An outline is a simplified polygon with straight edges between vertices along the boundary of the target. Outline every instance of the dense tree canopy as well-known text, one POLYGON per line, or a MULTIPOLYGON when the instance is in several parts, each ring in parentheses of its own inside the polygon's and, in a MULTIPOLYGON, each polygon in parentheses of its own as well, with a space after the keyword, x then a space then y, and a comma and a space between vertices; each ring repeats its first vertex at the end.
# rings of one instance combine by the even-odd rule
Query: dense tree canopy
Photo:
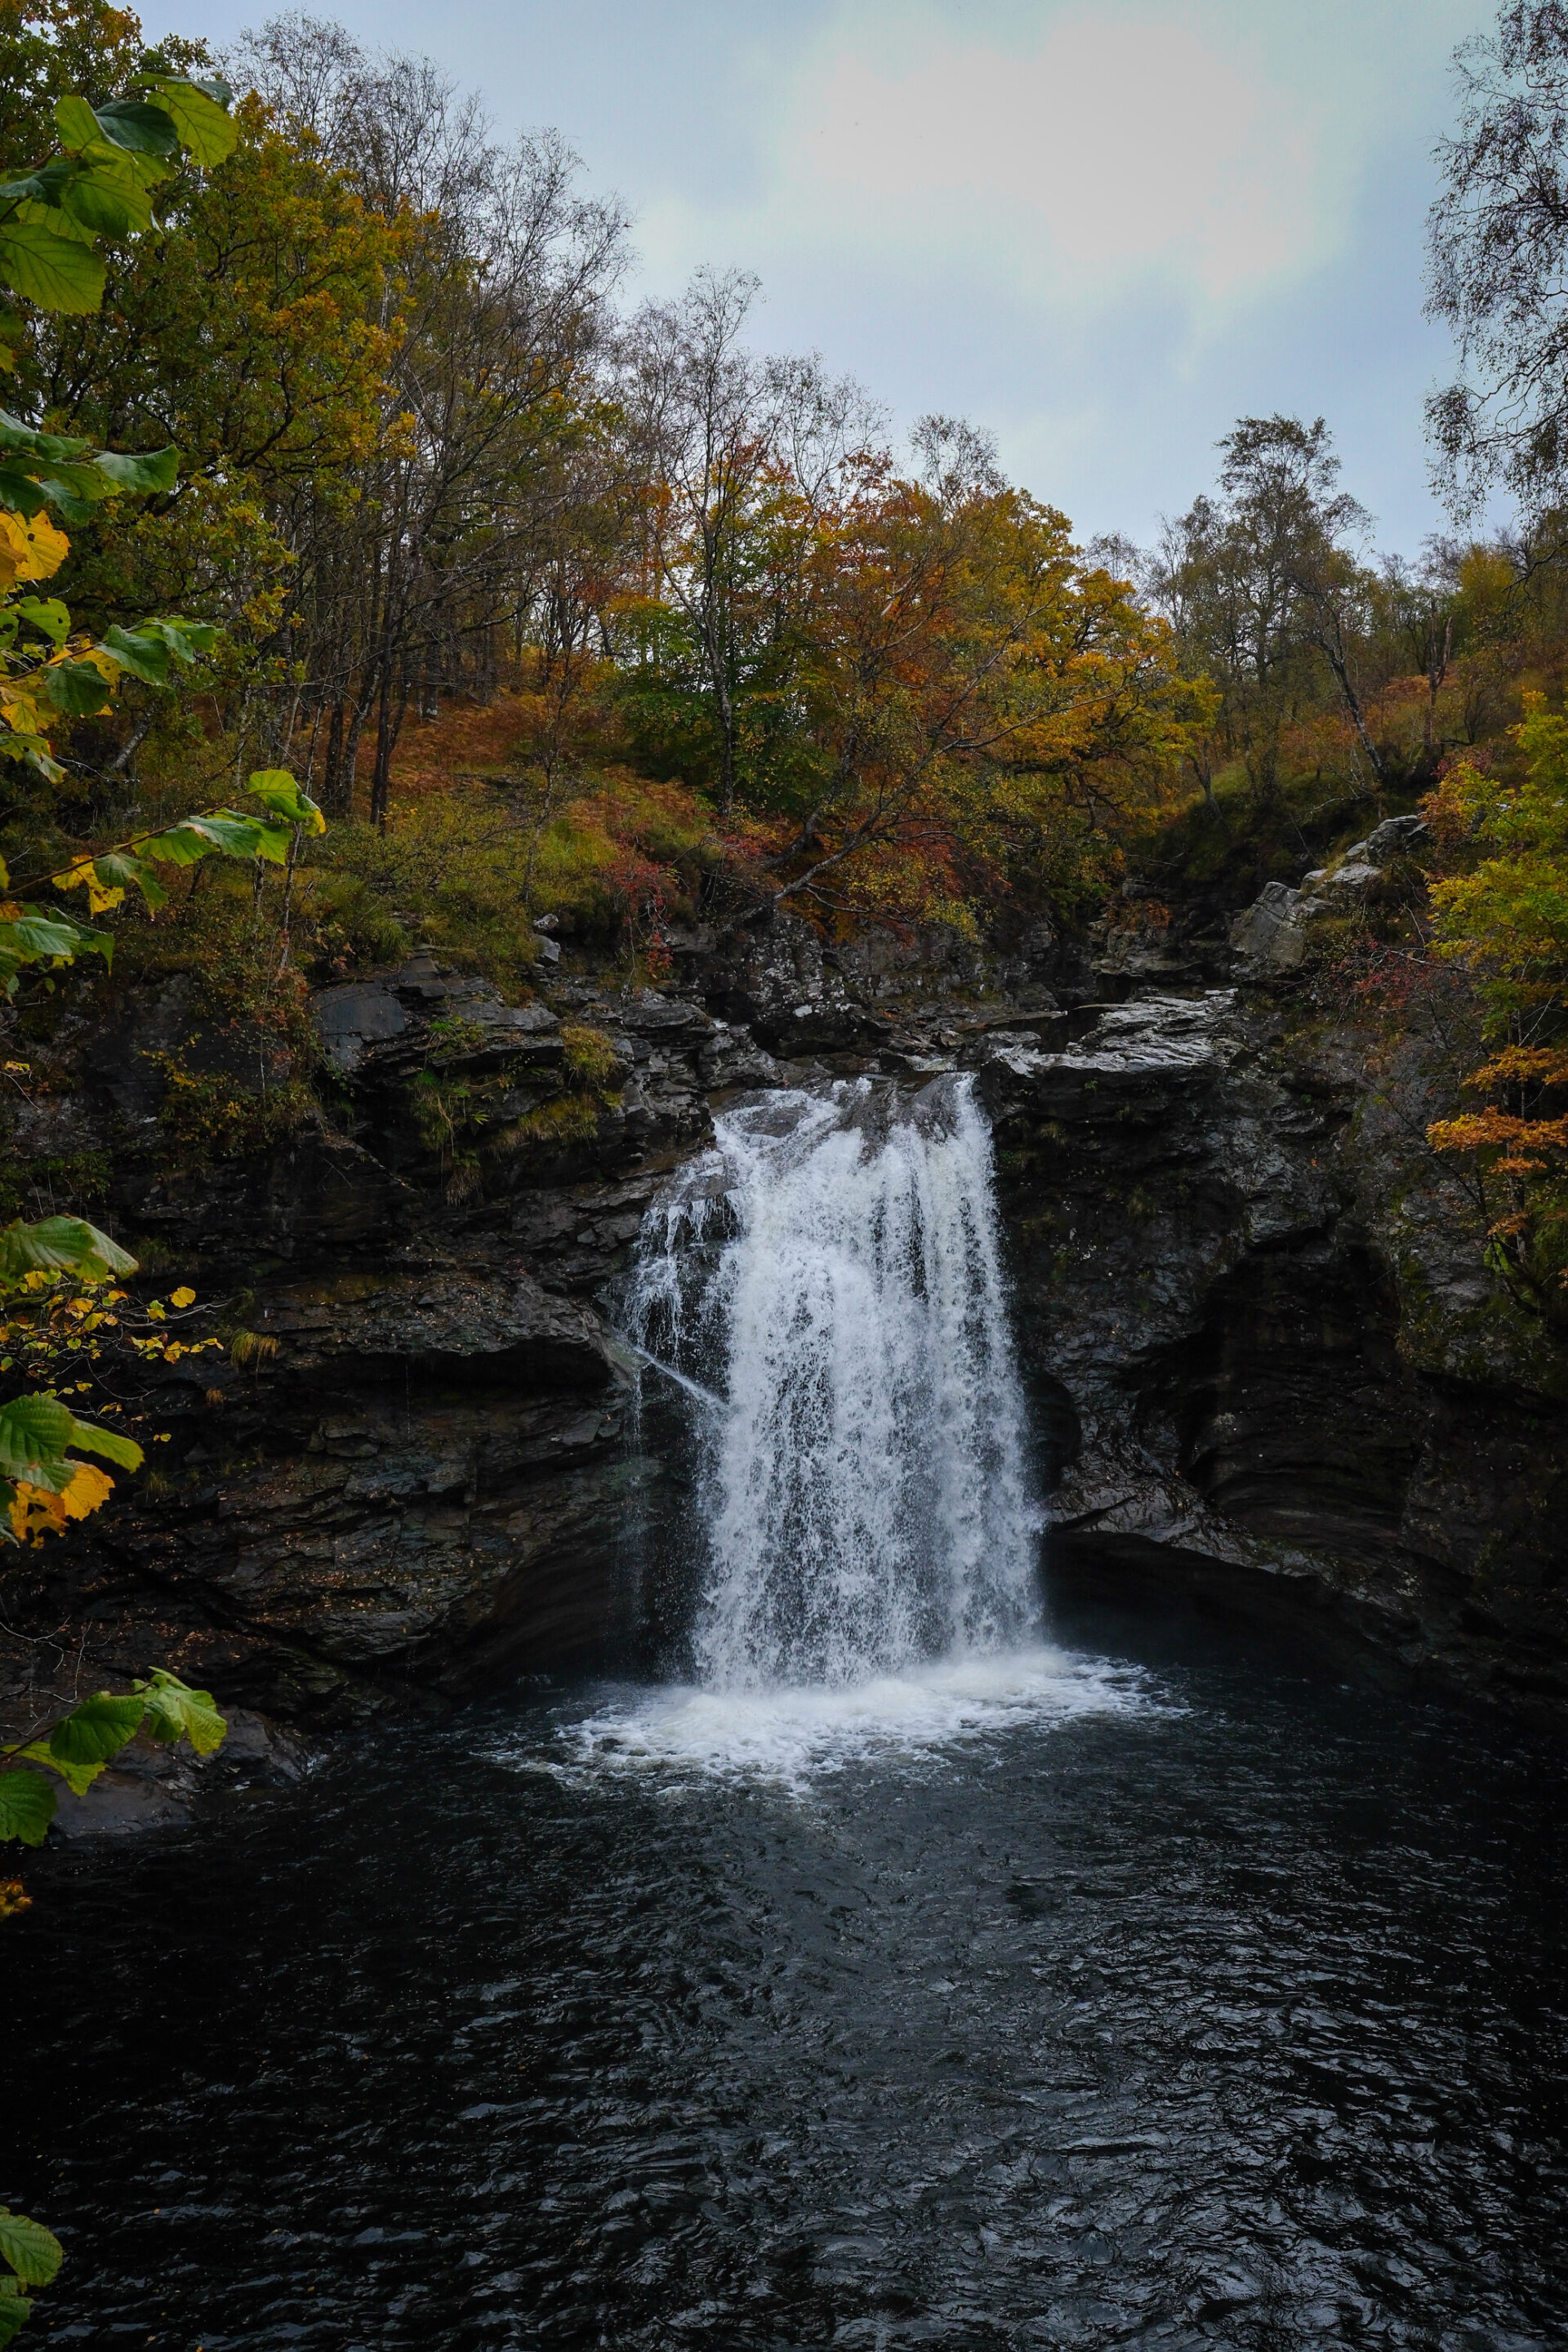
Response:
MULTIPOLYGON (((1565 668, 1558 439, 1568 397, 1559 295, 1568 230, 1568 15, 1521 0, 1459 56, 1461 115, 1432 223, 1432 305, 1457 328, 1464 374, 1432 414, 1452 499, 1502 479, 1521 501, 1514 529, 1380 559, 1321 418, 1241 416, 1218 445, 1215 472, 1146 553, 1114 539, 1080 546, 1063 515, 1005 478, 983 431, 930 417, 896 446, 872 397, 815 356, 759 348, 754 280, 701 271, 676 301, 626 307, 626 219, 553 132, 500 141, 478 106, 426 60, 369 52, 332 23, 298 13, 268 21, 220 59, 187 41, 146 50, 136 18, 99 0, 37 0, 0 16, 0 142, 22 206, 70 122, 69 173, 127 173, 94 143, 92 108, 220 69, 239 94, 225 148, 149 161, 142 215, 86 190, 101 305, 17 304, 5 333, 14 426, 166 468, 82 509, 55 552, 11 547, 13 580, 49 584, 79 631, 50 688, 49 766, 14 778, 5 840, 41 873, 83 870, 105 841, 163 837, 172 795, 216 802, 248 773, 291 771, 339 823, 301 887, 319 976, 394 950, 414 929, 522 978, 539 914, 658 971, 671 920, 791 909, 829 933, 866 919, 977 926, 1086 919, 1196 824, 1209 865, 1256 883, 1436 790, 1456 875, 1488 838, 1476 777, 1515 788, 1534 756, 1509 731, 1565 668), (63 671, 171 612, 185 616, 178 692, 157 667, 72 682, 63 671)), ((247 913, 176 891, 160 916, 157 954, 219 955, 246 1015, 288 1025, 295 845, 276 948, 262 946, 263 882, 247 913)), ((1557 1116, 1545 1067, 1519 1118, 1557 1116)), ((1458 902, 1436 897, 1426 919, 1446 944, 1458 902)))

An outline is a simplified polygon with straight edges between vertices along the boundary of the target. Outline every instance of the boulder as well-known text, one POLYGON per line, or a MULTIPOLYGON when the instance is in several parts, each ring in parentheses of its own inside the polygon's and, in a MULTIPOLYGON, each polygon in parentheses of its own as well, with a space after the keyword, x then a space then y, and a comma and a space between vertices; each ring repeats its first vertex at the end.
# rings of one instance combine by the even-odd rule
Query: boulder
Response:
POLYGON ((1232 919, 1228 933, 1229 946, 1241 961, 1244 975, 1283 976, 1300 968, 1307 949, 1306 926, 1315 907, 1305 904, 1302 890, 1277 881, 1268 884, 1250 906, 1232 919))
POLYGON ((1243 978, 1282 978, 1300 969, 1307 953, 1309 927, 1315 917, 1334 912, 1381 884, 1388 868, 1402 857, 1411 856, 1428 834, 1427 823, 1417 814, 1384 819, 1367 838, 1350 845, 1333 866, 1309 871, 1297 889, 1278 881, 1267 885, 1258 898, 1229 923, 1229 945, 1240 961, 1243 978))
POLYGON ((324 1058, 341 1078, 405 1075, 438 1059, 442 1066, 458 1067, 518 1055, 547 1062, 560 1060, 559 1018, 541 1003, 511 1007, 492 984, 468 975, 444 975, 433 958, 421 954, 390 975, 338 984, 318 992, 311 1001, 311 1015, 324 1058))

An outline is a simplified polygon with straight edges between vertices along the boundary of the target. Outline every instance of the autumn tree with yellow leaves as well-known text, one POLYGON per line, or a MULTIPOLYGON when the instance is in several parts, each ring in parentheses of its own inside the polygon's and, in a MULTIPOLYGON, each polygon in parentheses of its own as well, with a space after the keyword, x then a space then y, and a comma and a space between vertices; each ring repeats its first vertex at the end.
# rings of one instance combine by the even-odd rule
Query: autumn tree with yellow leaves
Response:
POLYGON ((1548 712, 1537 695, 1514 736, 1525 762, 1523 776, 1504 782, 1468 761, 1455 764, 1426 804, 1429 818, 1455 868, 1432 885, 1436 952, 1471 973, 1479 992, 1489 1051, 1466 1082, 1479 1107, 1433 1124, 1428 1137, 1436 1150, 1467 1158, 1490 1209, 1488 1261, 1521 1299, 1556 1328, 1568 1329, 1568 719, 1548 712))

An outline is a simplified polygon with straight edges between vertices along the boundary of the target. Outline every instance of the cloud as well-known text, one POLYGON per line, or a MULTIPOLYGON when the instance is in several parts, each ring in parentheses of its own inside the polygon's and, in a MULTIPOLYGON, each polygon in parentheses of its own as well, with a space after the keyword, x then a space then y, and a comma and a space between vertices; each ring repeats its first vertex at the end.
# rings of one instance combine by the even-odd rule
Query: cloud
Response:
POLYGON ((1352 205, 1332 110, 1271 77, 1263 53, 1218 15, 1168 5, 1059 10, 1010 40, 997 25, 963 34, 951 16, 847 6, 802 47, 770 110, 771 167, 740 206, 695 208, 671 194, 643 215, 641 238, 651 263, 677 265, 715 243, 756 256, 765 275, 779 250, 911 277, 957 266, 1024 302, 1101 307, 1151 284, 1209 314, 1319 268, 1342 241, 1352 205))
MULTIPOLYGON (((1445 340, 1421 316, 1421 223, 1431 191, 1430 143, 1453 119, 1447 63, 1452 43, 1491 16, 1496 0, 606 0, 543 11, 470 0, 329 0, 362 38, 429 50, 483 93, 500 127, 555 122, 584 156, 593 186, 619 189, 637 215, 632 294, 672 295, 700 262, 758 270, 765 289, 755 333, 770 348, 817 349, 889 401, 900 425, 927 409, 966 413, 998 428, 1005 462, 1089 530, 1113 522, 1142 532, 1213 476, 1214 443, 1239 413, 1325 412, 1342 438, 1348 479, 1406 547, 1437 520, 1424 488, 1420 399, 1448 365, 1445 340)), ((156 25, 228 39, 260 0, 165 0, 156 25)))

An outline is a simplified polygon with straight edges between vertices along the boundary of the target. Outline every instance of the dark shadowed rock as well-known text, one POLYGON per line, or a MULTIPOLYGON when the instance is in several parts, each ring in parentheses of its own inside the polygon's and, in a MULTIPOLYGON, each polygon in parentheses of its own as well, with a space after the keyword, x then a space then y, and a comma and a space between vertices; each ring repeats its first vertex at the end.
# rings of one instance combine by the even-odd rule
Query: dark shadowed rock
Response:
POLYGON ((332 1130, 322 1118, 314 1118, 266 1152, 237 1160, 160 1172, 153 1161, 126 1167, 120 1193, 138 1234, 154 1235, 190 1264, 205 1263, 216 1275, 227 1266, 250 1267, 260 1250, 285 1260, 336 1250, 387 1245, 407 1226, 418 1205, 416 1192, 355 1141, 332 1130))
POLYGON ((1001 1034, 981 1043, 979 1084, 993 1115, 1005 1208, 1016 1240, 1019 1333, 1052 1450, 1058 1572, 1101 1581, 1131 1574, 1254 1594, 1270 1584, 1474 1688, 1505 1696, 1568 1697, 1568 1592, 1560 1523, 1568 1475, 1563 1408, 1568 1362, 1485 1274, 1480 1225, 1420 1143, 1426 1097, 1417 1043, 1365 1090, 1355 1041, 1292 1057, 1265 1015, 1223 991, 1191 999, 1144 999, 1106 1012, 1079 1045, 1057 1054, 1001 1034))
POLYGON ((392 1278, 377 1285, 354 1280, 346 1297, 334 1297, 331 1287, 280 1293, 266 1311, 263 1328, 287 1350, 290 1376, 318 1388, 340 1389, 382 1383, 395 1370, 427 1379, 473 1381, 533 1390, 557 1388, 593 1390, 613 1377, 600 1326, 590 1309, 547 1293, 528 1276, 494 1276, 456 1269, 392 1278))

